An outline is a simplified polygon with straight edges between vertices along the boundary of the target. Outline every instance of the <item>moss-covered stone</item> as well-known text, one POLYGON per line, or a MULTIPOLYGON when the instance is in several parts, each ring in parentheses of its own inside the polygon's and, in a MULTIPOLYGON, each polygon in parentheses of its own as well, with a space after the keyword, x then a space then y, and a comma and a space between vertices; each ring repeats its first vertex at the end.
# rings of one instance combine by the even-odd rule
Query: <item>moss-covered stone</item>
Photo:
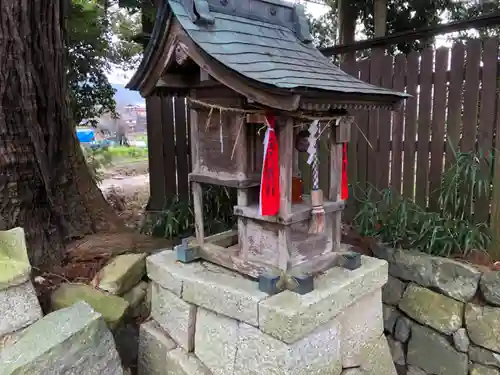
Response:
POLYGON ((0 290, 8 288, 12 286, 20 285, 28 280, 30 275, 31 269, 26 246, 24 230, 21 228, 15 228, 5 231, 0 231, 0 290))
POLYGON ((467 330, 471 341, 477 345, 496 352, 500 352, 500 308, 496 308, 487 306, 481 306, 470 304, 468 304, 465 310, 465 317, 467 330))
POLYGON ((112 329, 118 326, 129 306, 127 301, 120 297, 106 294, 103 292, 95 289, 88 285, 82 284, 71 284, 67 283, 62 285, 51 295, 51 306, 53 310, 59 310, 71 306, 80 301, 86 301, 96 312, 100 313, 110 328, 112 329))
POLYGON ((146 261, 145 263, 146 254, 124 254, 116 257, 109 262, 96 276, 93 283, 101 289, 116 295, 121 295, 127 292, 140 282, 143 277, 146 273, 146 261))
POLYGON ((424 325, 430 326, 440 332, 447 334, 452 334, 462 326, 464 305, 463 303, 453 299, 414 284, 410 284, 406 290, 399 304, 399 308, 412 318, 424 325))

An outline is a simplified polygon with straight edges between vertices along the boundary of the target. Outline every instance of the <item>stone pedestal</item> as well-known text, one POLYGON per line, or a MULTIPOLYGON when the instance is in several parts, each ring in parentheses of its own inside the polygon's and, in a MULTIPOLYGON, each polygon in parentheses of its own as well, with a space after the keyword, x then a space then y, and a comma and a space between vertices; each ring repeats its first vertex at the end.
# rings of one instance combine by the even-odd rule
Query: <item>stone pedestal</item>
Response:
POLYGON ((363 256, 361 268, 351 271, 341 268, 334 268, 315 278, 315 290, 305 295, 287 291, 271 296, 259 291, 257 282, 230 271, 206 262, 183 264, 177 262, 175 253, 166 251, 147 258, 148 275, 154 283, 152 299, 152 320, 142 325, 140 336, 139 374, 174 375, 338 375, 356 371, 373 375, 396 375, 387 341, 383 335, 381 288, 387 281, 387 262, 363 256))

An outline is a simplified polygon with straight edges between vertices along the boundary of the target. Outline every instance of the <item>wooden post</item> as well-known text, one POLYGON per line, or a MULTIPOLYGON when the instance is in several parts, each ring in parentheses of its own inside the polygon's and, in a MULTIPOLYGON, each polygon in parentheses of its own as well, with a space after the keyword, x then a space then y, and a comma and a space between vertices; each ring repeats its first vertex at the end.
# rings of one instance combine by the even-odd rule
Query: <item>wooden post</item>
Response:
POLYGON ((204 230, 203 207, 203 202, 202 189, 201 184, 196 182, 192 182, 192 186, 193 202, 195 218, 195 227, 196 237, 198 245, 202 245, 204 242, 204 230))
MULTIPOLYGON (((342 141, 337 139, 337 128, 336 124, 333 124, 331 129, 330 138, 330 177, 329 192, 328 196, 329 200, 335 202, 340 200, 341 194, 342 157, 342 151, 343 144, 337 142, 342 141)), ((338 251, 340 248, 341 227, 342 211, 337 211, 332 214, 332 225, 328 234, 329 238, 333 246, 333 251, 338 251)))
MULTIPOLYGON (((500 140, 497 136, 495 143, 495 147, 494 168, 492 184, 493 189, 492 193, 490 227, 492 238, 492 242, 488 251, 492 259, 496 260, 499 259, 500 253, 500 150, 500 140)), ((500 134, 500 116, 497 115, 496 124, 496 135, 500 134)), ((500 107, 500 96, 497 97, 497 111, 500 107)))
POLYGON ((280 173, 280 210, 279 215, 281 219, 286 219, 291 214, 292 188, 293 150, 294 145, 293 141, 294 130, 293 126, 294 122, 293 119, 287 119, 285 124, 280 124, 278 136, 279 155, 280 173))

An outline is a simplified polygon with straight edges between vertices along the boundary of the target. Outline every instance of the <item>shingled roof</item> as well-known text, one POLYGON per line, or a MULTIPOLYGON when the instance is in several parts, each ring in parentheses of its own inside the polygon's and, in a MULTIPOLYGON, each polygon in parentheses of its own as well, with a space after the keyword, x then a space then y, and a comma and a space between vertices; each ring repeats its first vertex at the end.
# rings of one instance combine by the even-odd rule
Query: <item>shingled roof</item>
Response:
MULTIPOLYGON (((312 45, 312 40, 303 7, 277 0, 165 0, 164 12, 171 12, 180 24, 188 36, 202 51, 221 64, 248 80, 268 87, 290 91, 295 93, 316 91, 330 94, 337 93, 351 98, 355 95, 376 105, 393 105, 407 95, 368 84, 342 71, 312 45)), ((148 50, 158 48, 158 41, 161 36, 159 21, 165 23, 165 14, 160 14, 148 50)), ((137 89, 141 74, 141 67, 128 86, 137 89)), ((151 55, 152 51, 147 51, 145 61, 151 55)))

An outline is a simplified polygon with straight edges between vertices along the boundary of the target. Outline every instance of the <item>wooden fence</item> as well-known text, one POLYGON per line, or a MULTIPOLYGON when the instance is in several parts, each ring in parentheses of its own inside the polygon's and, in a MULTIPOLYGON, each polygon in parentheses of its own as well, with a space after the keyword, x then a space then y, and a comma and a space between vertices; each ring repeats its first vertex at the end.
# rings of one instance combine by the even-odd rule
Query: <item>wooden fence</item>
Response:
MULTIPOLYGON (((352 129, 352 137, 348 153, 349 161, 348 172, 352 183, 358 182, 361 189, 371 185, 379 189, 390 187, 393 191, 413 199, 422 206, 437 207, 436 190, 440 184, 443 171, 454 159, 447 141, 463 152, 478 149, 489 153, 495 146, 495 135, 500 125, 500 97, 498 93, 498 55, 499 41, 493 39, 471 40, 467 44, 455 43, 451 48, 427 49, 406 55, 388 56, 375 56, 341 68, 367 82, 412 94, 399 111, 359 111, 355 114, 358 126, 352 129)), ((483 199, 475 202, 474 212, 480 220, 488 220, 490 199, 483 199)))
MULTIPOLYGON (((489 153, 495 145, 494 138, 500 128, 500 97, 497 77, 499 76, 498 57, 499 41, 493 38, 484 40, 472 40, 465 44, 457 43, 451 48, 428 49, 406 55, 388 56, 378 55, 341 67, 347 72, 365 81, 388 88, 406 92, 413 96, 403 104, 399 111, 358 111, 354 113, 357 125, 352 130, 352 138, 348 148, 348 166, 349 182, 365 189, 370 185, 380 190, 389 187, 394 191, 413 199, 422 206, 436 207, 437 201, 435 190, 439 187, 443 171, 453 160, 447 141, 465 151, 477 148, 489 153)), ((177 195, 184 199, 189 193, 188 175, 190 171, 189 148, 189 128, 184 99, 155 96, 147 99, 148 133, 150 156, 151 197, 149 208, 153 210, 162 209, 171 197, 177 195)), ((484 199, 476 202, 475 211, 480 219, 488 219, 490 200, 484 199)), ((329 153, 323 144, 320 152, 329 153)), ((328 168, 328 163, 322 163, 322 168, 328 168)), ((306 177, 306 189, 309 184, 306 177)))

